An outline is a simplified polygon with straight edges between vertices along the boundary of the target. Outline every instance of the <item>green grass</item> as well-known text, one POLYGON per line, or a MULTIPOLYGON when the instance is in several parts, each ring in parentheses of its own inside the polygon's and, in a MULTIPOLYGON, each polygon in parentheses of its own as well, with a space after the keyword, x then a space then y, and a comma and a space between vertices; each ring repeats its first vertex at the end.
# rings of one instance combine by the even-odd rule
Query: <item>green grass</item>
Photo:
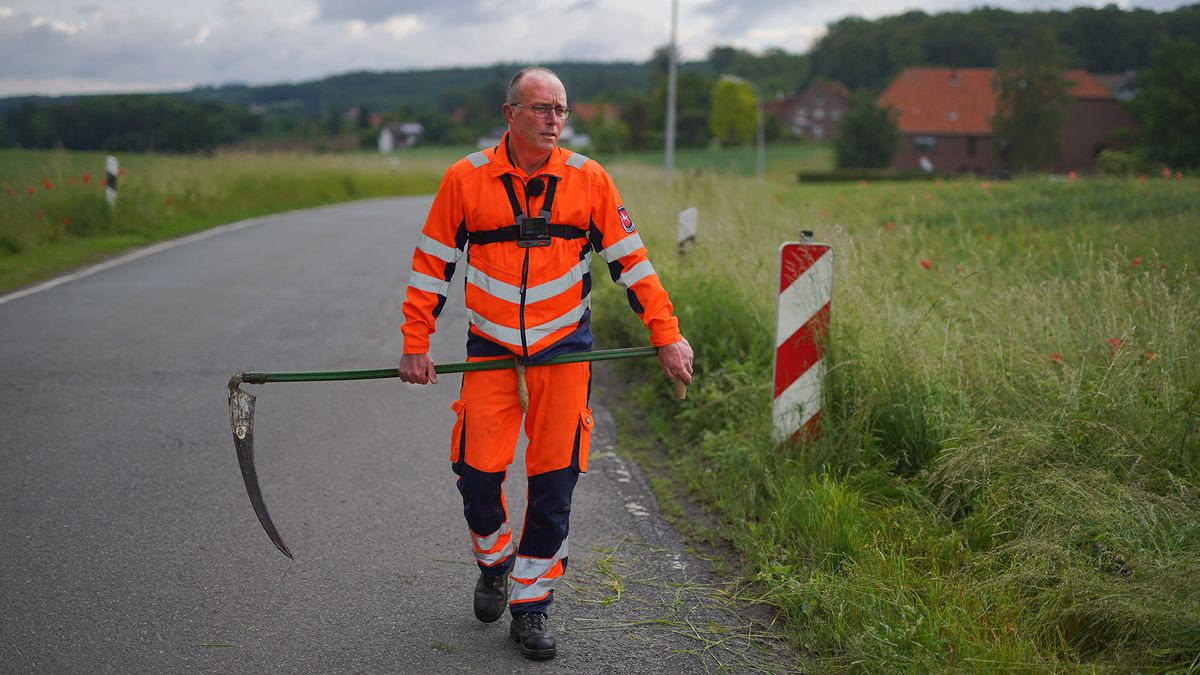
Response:
POLYGON ((118 179, 119 197, 115 208, 109 209, 104 196, 104 154, 57 151, 0 151, 0 290, 21 286, 111 255, 121 250, 260 215, 354 199, 391 195, 431 193, 457 149, 437 149, 399 156, 395 164, 376 154, 341 155, 220 155, 210 158, 127 154, 120 157, 124 175, 118 179))
MULTIPOLYGON (((742 176, 752 176, 756 174, 757 160, 756 147, 752 144, 734 147, 680 148, 676 153, 675 170, 685 176, 709 172, 742 176)), ((832 149, 830 145, 798 144, 766 146, 764 163, 766 176, 772 180, 793 181, 799 171, 811 171, 828 169, 832 164, 832 149)), ((662 150, 609 154, 595 154, 596 159, 606 165, 616 166, 621 164, 664 167, 664 155, 662 150)))
MULTIPOLYGON (((669 197, 658 170, 617 166, 618 183, 697 353, 698 375, 684 407, 670 406, 667 386, 651 367, 635 376, 635 397, 683 486, 723 517, 724 534, 741 552, 745 572, 787 619, 794 646, 819 658, 825 668, 861 671, 1107 670, 1125 672, 1196 669, 1200 652, 1200 284, 1195 266, 1200 257, 1200 184, 1196 180, 948 181, 914 184, 795 185, 704 175, 681 180, 669 197), (809 228, 835 247, 837 263, 822 436, 812 445, 775 447, 770 441, 770 382, 778 244, 809 228), (694 204, 700 209, 700 240, 683 258, 674 252, 675 213, 694 204)), ((646 337, 618 289, 599 284, 595 324, 608 344, 640 344, 646 337)))

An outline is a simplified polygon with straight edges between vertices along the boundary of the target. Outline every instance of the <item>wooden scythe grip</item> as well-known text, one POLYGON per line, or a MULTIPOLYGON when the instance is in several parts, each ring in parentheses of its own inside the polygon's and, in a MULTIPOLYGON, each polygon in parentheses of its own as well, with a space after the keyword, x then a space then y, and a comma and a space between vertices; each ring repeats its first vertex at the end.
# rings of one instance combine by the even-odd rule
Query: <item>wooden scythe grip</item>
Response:
POLYGON ((685 400, 688 385, 681 380, 674 380, 674 391, 676 399, 681 400, 685 400))

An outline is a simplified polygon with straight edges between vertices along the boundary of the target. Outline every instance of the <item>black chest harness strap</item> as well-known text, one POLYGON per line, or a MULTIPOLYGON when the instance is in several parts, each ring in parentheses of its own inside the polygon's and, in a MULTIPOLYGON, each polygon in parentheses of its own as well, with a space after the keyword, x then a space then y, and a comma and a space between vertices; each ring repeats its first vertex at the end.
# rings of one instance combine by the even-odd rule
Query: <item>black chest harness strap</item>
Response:
POLYGON ((572 239, 586 238, 587 231, 573 226, 549 223, 558 177, 549 175, 545 177, 547 181, 546 193, 541 210, 536 218, 528 218, 515 193, 511 174, 503 174, 500 179, 504 185, 514 216, 514 224, 493 230, 468 232, 468 239, 471 244, 485 244, 514 241, 522 248, 550 246, 551 238, 572 239))

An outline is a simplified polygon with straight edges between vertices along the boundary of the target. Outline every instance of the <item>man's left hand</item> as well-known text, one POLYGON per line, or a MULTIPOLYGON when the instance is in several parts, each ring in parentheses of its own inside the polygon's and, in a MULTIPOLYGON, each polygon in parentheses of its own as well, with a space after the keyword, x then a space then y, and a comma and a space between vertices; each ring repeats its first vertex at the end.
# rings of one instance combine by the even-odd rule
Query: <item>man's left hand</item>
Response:
POLYGON ((693 364, 693 351, 685 337, 677 342, 663 346, 658 349, 658 357, 661 370, 668 379, 690 384, 692 380, 693 364))

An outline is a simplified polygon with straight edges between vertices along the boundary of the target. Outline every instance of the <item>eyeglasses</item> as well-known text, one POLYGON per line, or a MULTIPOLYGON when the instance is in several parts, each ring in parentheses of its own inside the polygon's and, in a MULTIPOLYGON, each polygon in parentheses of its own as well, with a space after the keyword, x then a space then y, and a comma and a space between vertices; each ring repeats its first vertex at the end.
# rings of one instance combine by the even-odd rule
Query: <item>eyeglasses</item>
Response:
POLYGON ((564 120, 568 118, 572 112, 570 108, 558 106, 553 106, 545 104, 536 104, 528 106, 517 103, 512 103, 511 106, 515 108, 524 107, 530 109, 533 113, 539 117, 545 118, 549 116, 551 112, 559 119, 564 120))

